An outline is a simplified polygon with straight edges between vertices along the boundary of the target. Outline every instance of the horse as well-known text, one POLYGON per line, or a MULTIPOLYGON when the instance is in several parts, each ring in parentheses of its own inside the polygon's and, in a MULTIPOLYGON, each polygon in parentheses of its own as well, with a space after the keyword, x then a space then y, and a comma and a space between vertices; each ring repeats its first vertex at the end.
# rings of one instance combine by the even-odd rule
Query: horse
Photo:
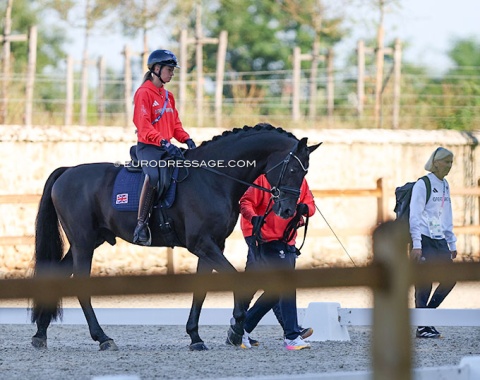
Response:
MULTIPOLYGON (((252 127, 236 128, 203 143, 197 148, 185 151, 181 170, 185 178, 177 183, 175 202, 165 212, 175 232, 175 246, 182 246, 199 258, 198 267, 225 273, 237 272, 235 268, 224 256, 225 241, 235 227, 239 214, 239 199, 259 175, 265 174, 272 187, 271 192, 273 204, 272 211, 284 219, 294 216, 300 187, 309 165, 309 156, 319 145, 307 146, 307 138, 298 139, 291 133, 266 123, 262 123, 252 127)), ((124 165, 108 163, 83 164, 71 167, 59 167, 52 172, 46 181, 39 205, 35 227, 35 254, 34 277, 55 273, 64 277, 77 276, 90 276, 94 250, 105 242, 115 244, 117 237, 131 243, 138 213, 115 210, 111 203, 112 191, 117 175, 124 165), (64 255, 62 228, 69 244, 68 250, 64 255)), ((32 323, 36 323, 37 330, 30 343, 36 348, 47 348, 47 330, 51 322, 61 316, 61 301, 55 306, 42 305, 40 300, 33 299, 32 312, 32 323)), ((100 344, 99 351, 111 351, 118 350, 116 343, 104 331, 98 322, 91 301, 91 297, 78 297, 92 339, 100 344)), ((187 324, 187 332, 191 338, 190 350, 208 350, 198 332, 198 322, 203 300, 193 298, 192 308, 187 324)), ((154 208, 149 223, 152 236, 152 247, 166 246, 159 225, 159 211, 154 208)), ((243 332, 245 313, 242 300, 234 293, 234 331, 239 334, 243 332)))

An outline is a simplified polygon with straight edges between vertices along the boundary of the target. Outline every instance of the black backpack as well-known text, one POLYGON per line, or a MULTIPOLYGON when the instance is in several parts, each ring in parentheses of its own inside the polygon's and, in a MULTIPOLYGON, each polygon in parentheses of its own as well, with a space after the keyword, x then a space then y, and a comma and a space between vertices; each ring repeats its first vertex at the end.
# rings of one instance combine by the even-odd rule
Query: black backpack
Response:
MULTIPOLYGON (((402 186, 397 187, 395 191, 396 203, 394 210, 396 214, 396 220, 404 221, 408 223, 409 222, 410 208, 410 204, 412 193, 412 189, 416 182, 408 182, 402 186)), ((430 198, 431 192, 431 184, 430 180, 428 176, 424 176, 418 179, 421 179, 425 182, 427 195, 426 198, 426 204, 430 198)))

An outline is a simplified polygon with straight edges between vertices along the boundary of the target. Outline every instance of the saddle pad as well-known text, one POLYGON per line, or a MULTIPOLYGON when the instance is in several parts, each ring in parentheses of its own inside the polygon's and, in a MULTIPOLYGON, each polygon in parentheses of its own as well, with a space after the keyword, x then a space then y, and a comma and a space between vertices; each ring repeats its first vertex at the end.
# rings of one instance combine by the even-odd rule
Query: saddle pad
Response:
MULTIPOLYGON (((126 168, 122 168, 117 175, 113 188, 112 195, 112 207, 119 211, 137 211, 144 177, 142 172, 129 172, 126 168)), ((175 168, 173 172, 171 183, 165 195, 165 197, 162 203, 162 207, 169 208, 173 205, 176 193, 176 180, 178 176, 178 168, 175 168)))
POLYGON ((138 208, 141 190, 143 183, 143 172, 129 172, 126 168, 122 168, 117 175, 113 188, 112 195, 112 205, 114 209, 121 211, 137 211, 138 208))

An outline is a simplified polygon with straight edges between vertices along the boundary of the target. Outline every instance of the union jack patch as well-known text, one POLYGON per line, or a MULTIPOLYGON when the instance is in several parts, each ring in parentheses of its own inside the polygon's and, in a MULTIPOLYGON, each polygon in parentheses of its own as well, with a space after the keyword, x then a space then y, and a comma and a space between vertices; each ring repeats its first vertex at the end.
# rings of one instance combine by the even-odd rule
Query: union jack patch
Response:
POLYGON ((116 197, 116 204, 127 204, 128 202, 128 193, 123 193, 121 194, 117 194, 116 197))

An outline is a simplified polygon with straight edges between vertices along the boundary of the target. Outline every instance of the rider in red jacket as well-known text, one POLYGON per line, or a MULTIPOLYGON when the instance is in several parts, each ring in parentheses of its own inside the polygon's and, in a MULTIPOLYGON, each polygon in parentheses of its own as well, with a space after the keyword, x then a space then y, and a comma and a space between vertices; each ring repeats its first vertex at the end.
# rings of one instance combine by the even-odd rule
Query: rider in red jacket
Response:
MULTIPOLYGON (((313 196, 304 178, 301 186, 296 215, 288 219, 284 219, 271 212, 264 218, 271 197, 269 193, 253 187, 249 188, 240 200, 241 228, 249 249, 248 252, 246 269, 266 267, 271 268, 294 269, 297 252, 295 245, 296 235, 296 230, 285 238, 285 233, 290 222, 295 218, 299 218, 300 226, 304 220, 304 215, 312 216, 316 210, 313 196)), ((277 318, 283 329, 285 338, 284 345, 288 350, 300 350, 311 346, 303 340, 314 332, 311 328, 303 329, 298 325, 296 299, 296 291, 275 298, 265 292, 247 312, 244 327, 245 333, 242 339, 242 348, 249 348, 253 345, 259 345, 249 335, 268 311, 273 309, 277 318)), ((260 186, 270 189, 271 187, 264 174, 253 183, 260 186)))
POLYGON ((179 67, 176 56, 169 50, 154 50, 148 58, 148 70, 145 75, 143 83, 137 90, 134 97, 134 110, 133 121, 137 129, 138 144, 135 150, 145 176, 145 178, 140 197, 137 221, 137 225, 134 232, 133 243, 143 245, 151 245, 151 235, 148 222, 157 189, 160 197, 165 191, 168 180, 166 169, 160 169, 158 161, 167 156, 171 138, 187 144, 188 148, 192 149, 196 147, 189 135, 183 128, 176 109, 174 96, 163 87, 171 80, 174 74, 174 69, 179 67))

